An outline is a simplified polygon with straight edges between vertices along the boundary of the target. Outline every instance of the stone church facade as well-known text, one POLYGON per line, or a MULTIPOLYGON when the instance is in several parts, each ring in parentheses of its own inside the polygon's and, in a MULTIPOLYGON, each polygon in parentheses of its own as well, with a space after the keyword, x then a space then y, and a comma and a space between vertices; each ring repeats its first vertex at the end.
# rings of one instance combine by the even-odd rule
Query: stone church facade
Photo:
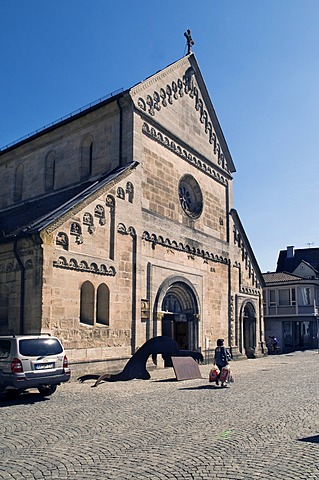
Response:
POLYGON ((51 333, 62 339, 72 363, 129 358, 147 339, 164 334, 176 339, 181 348, 202 351, 214 348, 217 338, 223 337, 235 356, 257 356, 263 354, 262 276, 237 212, 233 207, 232 188, 234 165, 194 54, 190 54, 128 90, 119 93, 0 151, 0 333, 51 333))

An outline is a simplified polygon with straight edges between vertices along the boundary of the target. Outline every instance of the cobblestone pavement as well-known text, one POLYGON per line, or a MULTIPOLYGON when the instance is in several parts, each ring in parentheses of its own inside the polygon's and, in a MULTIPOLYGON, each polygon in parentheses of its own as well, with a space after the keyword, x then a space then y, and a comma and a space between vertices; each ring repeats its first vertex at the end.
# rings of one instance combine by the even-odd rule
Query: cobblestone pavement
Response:
POLYGON ((0 461, 0 479, 86 479, 149 480, 276 479, 319 479, 319 461, 318 374, 319 354, 315 350, 231 363, 236 383, 224 389, 211 385, 207 380, 210 365, 199 366, 204 378, 177 382, 172 368, 152 371, 149 381, 135 380, 127 382, 104 383, 93 389, 91 381, 81 384, 75 381, 60 386, 53 396, 43 399, 34 391, 24 395, 13 401, 0 399, 1 430, 0 461))

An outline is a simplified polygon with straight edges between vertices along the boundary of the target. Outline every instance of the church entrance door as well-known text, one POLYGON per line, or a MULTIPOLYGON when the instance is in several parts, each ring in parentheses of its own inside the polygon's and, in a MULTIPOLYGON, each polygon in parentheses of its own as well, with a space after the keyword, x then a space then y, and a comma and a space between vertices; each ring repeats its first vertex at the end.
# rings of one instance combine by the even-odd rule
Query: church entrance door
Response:
POLYGON ((244 340, 244 347, 246 354, 248 358, 254 358, 255 354, 256 342, 256 316, 254 306, 248 302, 245 306, 243 312, 243 318, 244 340))
POLYGON ((163 314, 162 323, 162 334, 176 340, 181 350, 198 350, 199 343, 198 338, 198 308, 195 296, 190 288, 186 283, 180 282, 175 282, 168 288, 162 301, 161 310, 163 314))

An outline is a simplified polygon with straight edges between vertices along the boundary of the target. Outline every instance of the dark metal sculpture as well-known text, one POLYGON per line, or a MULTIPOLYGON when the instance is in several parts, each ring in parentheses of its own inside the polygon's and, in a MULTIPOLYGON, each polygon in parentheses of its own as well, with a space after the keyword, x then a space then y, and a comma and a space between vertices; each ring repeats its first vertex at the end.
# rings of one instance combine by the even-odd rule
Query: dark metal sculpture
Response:
MULTIPOLYGON (((188 350, 179 350, 178 352, 174 354, 174 356, 181 357, 191 357, 198 363, 204 363, 204 358, 202 354, 200 352, 188 350)), ((172 358, 171 360, 171 355, 162 355, 163 357, 165 367, 173 367, 172 358)))
POLYGON ((153 358, 158 354, 162 354, 162 356, 170 356, 178 354, 179 348, 177 342, 173 339, 163 336, 159 336, 151 339, 144 343, 133 355, 124 367, 123 371, 117 374, 92 375, 90 374, 79 377, 78 380, 82 383, 87 380, 96 380, 94 387, 103 381, 109 382, 118 381, 125 381, 135 379, 141 379, 145 380, 150 379, 150 375, 146 368, 146 362, 151 354, 153 358))

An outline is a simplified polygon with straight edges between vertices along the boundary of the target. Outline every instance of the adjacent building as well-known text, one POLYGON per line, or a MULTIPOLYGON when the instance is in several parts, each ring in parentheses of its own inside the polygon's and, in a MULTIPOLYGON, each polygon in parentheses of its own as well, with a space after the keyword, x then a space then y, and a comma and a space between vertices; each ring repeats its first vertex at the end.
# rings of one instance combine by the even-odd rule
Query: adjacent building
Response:
POLYGON ((276 272, 262 274, 265 282, 264 295, 265 340, 273 335, 277 337, 283 352, 316 348, 318 347, 318 318, 319 292, 319 248, 297 249, 290 246, 279 252, 276 272))
POLYGON ((262 355, 264 351, 262 304, 263 278, 237 212, 233 207, 232 186, 235 167, 194 54, 190 52, 184 57, 131 88, 108 97, 3 149, 0 153, 0 333, 51 332, 63 340, 71 362, 126 359, 148 339, 162 334, 176 339, 180 348, 202 351, 214 348, 217 338, 223 337, 235 356, 241 357, 262 355))

